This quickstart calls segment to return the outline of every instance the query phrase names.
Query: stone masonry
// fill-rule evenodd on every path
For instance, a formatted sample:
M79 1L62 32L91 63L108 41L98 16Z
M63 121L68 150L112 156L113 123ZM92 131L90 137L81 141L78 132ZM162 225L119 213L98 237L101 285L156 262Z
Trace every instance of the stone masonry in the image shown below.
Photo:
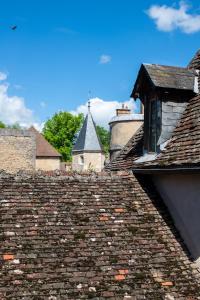
M4 170L10 173L14 173L20 170L31 171L35 169L36 146L34 135L30 132L26 130L4 129L0 129L0 169Z

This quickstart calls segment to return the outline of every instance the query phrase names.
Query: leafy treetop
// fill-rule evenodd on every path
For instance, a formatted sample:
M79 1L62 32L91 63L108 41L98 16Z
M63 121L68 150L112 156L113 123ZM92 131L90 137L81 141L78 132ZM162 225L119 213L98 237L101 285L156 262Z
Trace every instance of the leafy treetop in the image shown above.
M104 127L98 125L96 126L97 134L100 140L103 147L104 153L105 151L106 156L108 155L109 147L110 139L110 135L109 131L104 128Z
M71 159L71 153L73 145L73 140L76 133L77 133L81 126L83 122L83 114L75 115L72 114L68 112L58 112L60 113L55 113L51 119L47 120L45 124L43 129L43 133L44 137L48 140L51 145L55 147L57 150L62 156L63 161L70 161Z

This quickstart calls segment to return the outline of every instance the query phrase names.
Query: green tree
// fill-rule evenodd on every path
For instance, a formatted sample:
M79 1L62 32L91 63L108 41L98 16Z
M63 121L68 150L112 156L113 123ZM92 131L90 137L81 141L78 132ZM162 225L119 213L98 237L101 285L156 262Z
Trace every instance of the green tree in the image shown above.
M0 123L0 128L6 128L6 126L1 120Z
M103 149L107 157L109 150L110 138L110 134L108 130L105 129L105 128L98 125L96 127L98 136L100 140L103 147Z
M18 130L22 129L20 125L18 124L20 123L15 123L12 125L8 125L5 127L12 129L18 129Z
M48 140L51 145L54 146L57 150L62 156L63 161L70 161L71 159L71 153L73 144L73 140L76 133L77 133L81 126L83 122L83 114L75 115L70 114L72 113L66 112L61 112L54 114L52 118L46 121L46 122L43 129L43 133L44 137Z

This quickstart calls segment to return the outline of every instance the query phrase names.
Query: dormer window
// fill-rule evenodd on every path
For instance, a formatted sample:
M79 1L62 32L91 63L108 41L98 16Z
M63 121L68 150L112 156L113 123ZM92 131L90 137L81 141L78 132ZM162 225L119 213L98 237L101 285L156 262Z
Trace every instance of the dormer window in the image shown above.
M143 144L144 154L149 153L158 153L164 147L171 137L173 132L185 109L189 99L190 99L196 95L196 84L198 73L197 71L186 68L166 66L150 64L143 64L140 69L131 97L135 99L139 98L144 106L144 140Z
M159 146L157 145L161 132L161 101L157 99L151 99L149 105L149 122L147 130L148 130L148 142L147 140L148 148L148 152L158 152L159 150Z

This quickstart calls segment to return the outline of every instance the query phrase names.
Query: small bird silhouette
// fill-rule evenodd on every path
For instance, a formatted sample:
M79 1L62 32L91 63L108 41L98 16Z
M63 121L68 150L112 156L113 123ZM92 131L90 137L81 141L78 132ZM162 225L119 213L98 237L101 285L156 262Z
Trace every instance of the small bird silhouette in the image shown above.
M17 29L17 25L12 26L11 28L13 31Z

